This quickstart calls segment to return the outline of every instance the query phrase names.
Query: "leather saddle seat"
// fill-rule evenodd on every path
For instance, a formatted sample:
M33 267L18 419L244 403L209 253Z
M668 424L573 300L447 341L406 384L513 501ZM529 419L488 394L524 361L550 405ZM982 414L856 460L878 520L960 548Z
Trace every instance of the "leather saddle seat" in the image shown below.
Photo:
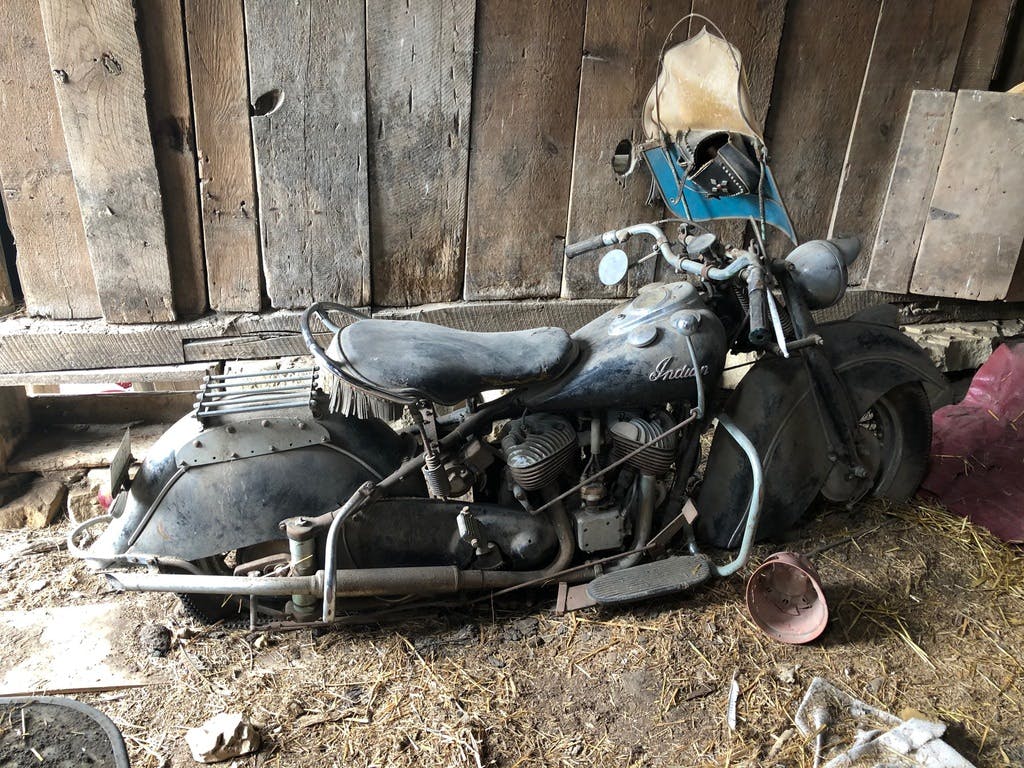
M481 333L458 330L423 322L367 319L355 322L341 331L328 353L351 372L378 389L450 406L482 391L511 388L556 378L565 372L577 355L576 344L562 328L546 327L514 332Z

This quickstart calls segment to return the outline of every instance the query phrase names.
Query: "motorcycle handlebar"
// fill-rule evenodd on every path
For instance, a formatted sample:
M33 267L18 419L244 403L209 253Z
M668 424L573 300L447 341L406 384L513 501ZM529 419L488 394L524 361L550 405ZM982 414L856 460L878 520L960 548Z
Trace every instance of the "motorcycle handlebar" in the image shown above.
M605 238L606 234L597 235L569 245L565 249L565 255L567 259L572 259L577 256L590 251L595 250L609 244L605 242Z
M671 249L665 235L656 224L643 223L634 225L618 230L612 230L572 244L565 248L565 254L568 259L607 245L626 242L632 235L643 234L654 237L658 249L667 263L678 271L683 271L707 280L722 281L730 280L746 268L757 265L755 261L745 255L734 260L726 267L711 267L699 262L678 256Z

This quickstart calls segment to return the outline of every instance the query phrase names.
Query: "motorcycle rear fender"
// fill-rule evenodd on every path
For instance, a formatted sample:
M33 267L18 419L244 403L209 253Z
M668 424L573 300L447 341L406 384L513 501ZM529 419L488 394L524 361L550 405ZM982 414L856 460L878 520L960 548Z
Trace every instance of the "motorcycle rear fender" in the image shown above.
M300 515L316 515L336 509L366 480L379 480L397 467L410 451L401 438L383 422L333 416L318 422L330 432L330 445L317 445L182 469L176 464L177 449L201 435L201 425L189 415L172 426L152 447L133 482L121 514L112 521L90 550L90 560L103 566L123 557L172 557L191 561L266 541L284 538L277 524L284 518ZM295 416L309 418L308 411ZM416 494L417 487L403 489Z
M765 479L765 494L758 539L779 537L801 517L818 493L832 467L826 438L811 392L807 369L798 356L787 359L770 356L754 365L726 404L725 411L751 440L761 456ZM878 398L895 387L910 382L922 382L933 403L947 383L925 352L897 329L885 324L855 320L822 324L816 331L824 340L823 350L843 383L857 414L865 412ZM728 548L738 545L753 480L742 450L721 430L717 430L710 449L704 481L697 497L699 537L717 546Z

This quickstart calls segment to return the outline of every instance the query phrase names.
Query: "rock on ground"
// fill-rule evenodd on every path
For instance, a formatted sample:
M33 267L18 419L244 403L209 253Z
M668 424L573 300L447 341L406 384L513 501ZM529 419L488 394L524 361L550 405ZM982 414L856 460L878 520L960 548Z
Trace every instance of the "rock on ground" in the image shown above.
M51 523L65 498L66 489L61 483L54 480L40 479L32 483L22 495L0 508L0 529L14 529L23 528L42 529Z
M223 713L213 717L200 727L190 729L186 734L185 738L195 760L201 763L213 763L252 753L260 748L260 733L239 713Z
M106 496L109 503L109 470L105 469L89 470L85 477L69 489L68 496L69 506L74 520L80 522L94 518L107 512L100 498Z

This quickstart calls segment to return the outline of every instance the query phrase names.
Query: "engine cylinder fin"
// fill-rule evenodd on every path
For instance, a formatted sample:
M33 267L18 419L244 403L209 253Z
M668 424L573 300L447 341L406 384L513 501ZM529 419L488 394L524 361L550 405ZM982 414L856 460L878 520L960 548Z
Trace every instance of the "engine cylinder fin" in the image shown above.
M638 417L626 418L614 423L609 431L612 443L612 459L618 460L647 443L657 438L673 426L673 419L666 412L659 412L649 419ZM678 443L678 434L674 433L658 440L628 461L627 465L642 473L656 476L668 472L673 464Z
M577 446L577 432L566 418L550 414L532 414L509 423L509 432L501 441L509 471L514 481L525 490L537 490L553 482L572 458Z

